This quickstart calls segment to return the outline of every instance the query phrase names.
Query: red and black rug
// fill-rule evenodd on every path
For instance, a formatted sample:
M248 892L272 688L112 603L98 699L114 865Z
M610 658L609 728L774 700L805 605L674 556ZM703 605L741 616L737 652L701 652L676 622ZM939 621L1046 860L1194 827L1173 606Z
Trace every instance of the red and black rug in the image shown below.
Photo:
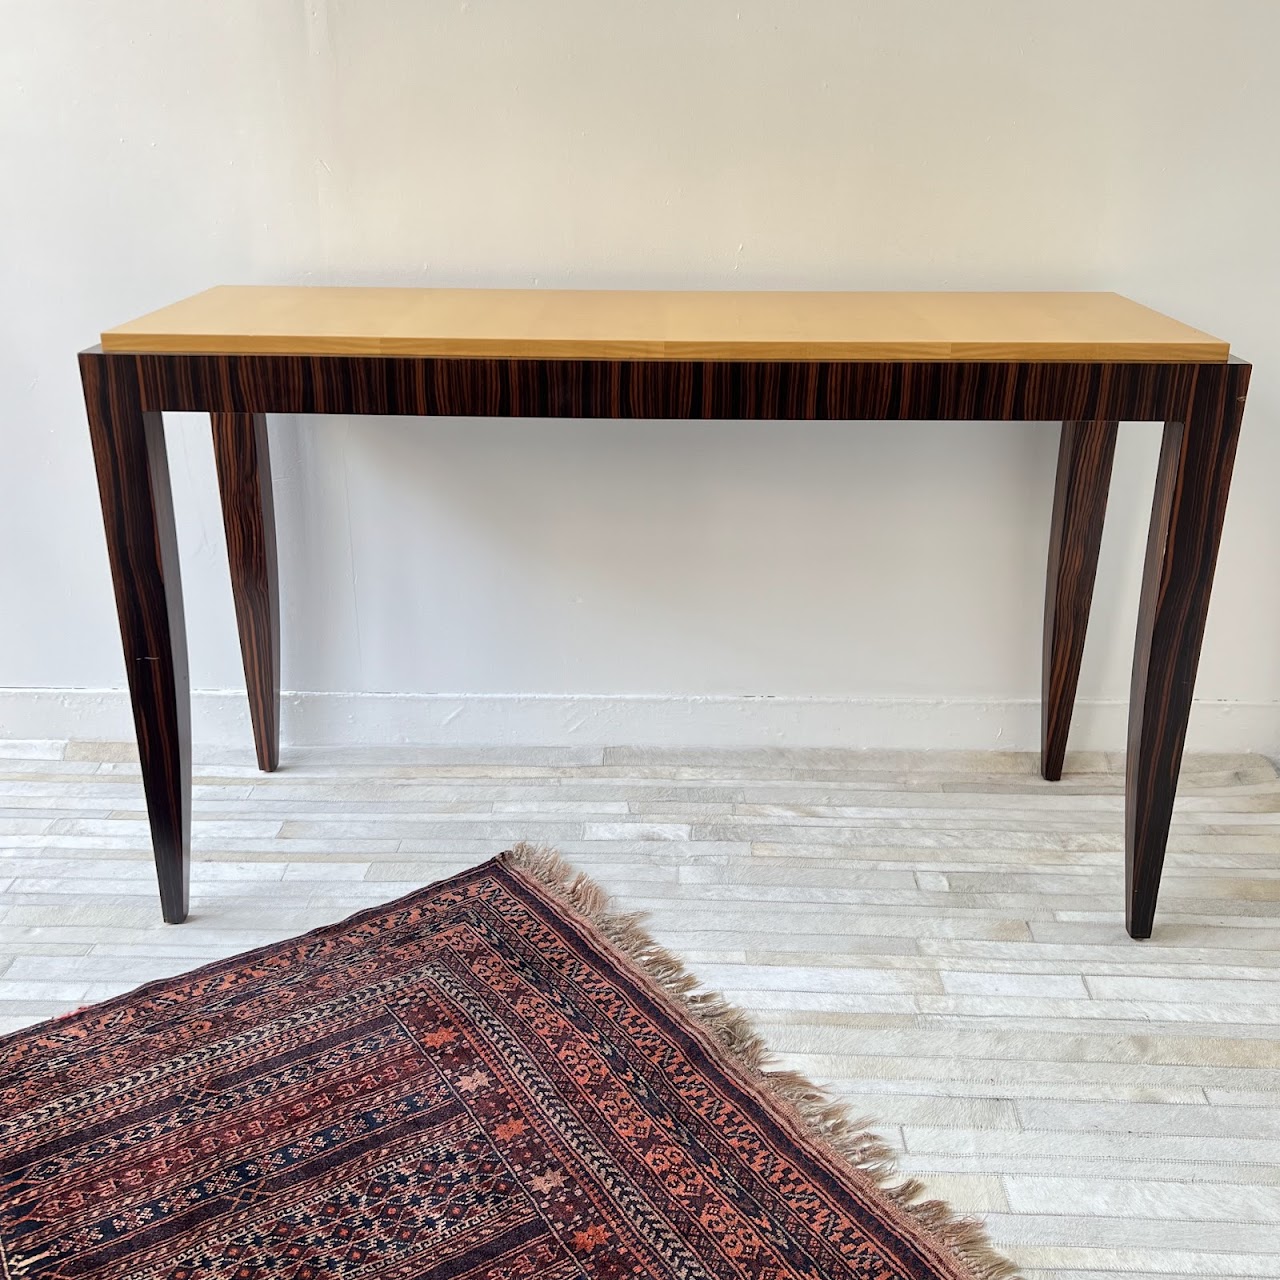
M6 1280L120 1279L466 1280L602 1278L812 1280L999 1279L1012 1271L968 1224L909 1185L886 1187L887 1153L799 1077L762 1070L763 1049L740 1015L704 992L627 917L608 915L601 891L550 855L523 849L322 930L204 968L0 1039L0 1275Z

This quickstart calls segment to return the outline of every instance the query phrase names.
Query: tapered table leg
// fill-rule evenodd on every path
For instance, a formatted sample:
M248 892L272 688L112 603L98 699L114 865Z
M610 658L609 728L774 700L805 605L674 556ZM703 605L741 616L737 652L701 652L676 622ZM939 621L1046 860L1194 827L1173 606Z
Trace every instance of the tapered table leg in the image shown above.
M266 420L263 414L212 413L212 431L238 628L258 764L263 771L275 771L279 757L280 632L276 537Z
M1130 703L1126 784L1126 925L1132 938L1148 938L1151 931L1223 521L1250 371L1248 364L1190 365L1184 376L1184 410L1165 424L1141 593Z
M1062 426L1048 557L1043 642L1042 689L1042 777L1056 782L1061 776L1083 653L1107 503L1118 425L1115 421L1067 421Z
M187 916L191 809L190 698L185 628L171 492L161 414L142 410L135 360L131 357L84 353L79 359L129 684L164 920L178 924Z

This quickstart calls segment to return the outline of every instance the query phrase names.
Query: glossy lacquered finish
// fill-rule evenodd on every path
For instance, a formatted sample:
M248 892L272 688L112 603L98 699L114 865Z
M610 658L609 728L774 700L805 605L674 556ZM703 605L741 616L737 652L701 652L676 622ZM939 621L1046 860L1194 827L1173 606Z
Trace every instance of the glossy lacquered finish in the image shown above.
M261 763L276 761L278 628L265 435L258 416L269 412L542 417L911 420L1028 420L1064 424L1052 528L1045 627L1045 775L1060 773L1083 644L1117 421L1166 423L1135 658L1126 798L1127 922L1135 938L1150 934L1249 366L1239 361L1122 361L626 359L605 360L281 354L106 354L95 350L82 358L126 652L159 660L148 681L130 673L166 919L180 919L186 907L174 869L188 849L189 772L184 638L172 554L172 513L156 470L163 470L158 417L163 410L213 413L246 671Z

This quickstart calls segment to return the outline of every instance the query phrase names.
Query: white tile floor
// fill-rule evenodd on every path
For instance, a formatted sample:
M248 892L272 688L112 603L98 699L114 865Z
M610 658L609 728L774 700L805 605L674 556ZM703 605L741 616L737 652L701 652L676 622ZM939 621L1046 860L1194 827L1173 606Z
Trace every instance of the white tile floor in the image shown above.
M1122 762L1110 756L1072 757L1064 783L1042 783L1031 756L784 751L502 750L367 752L288 751L278 775L258 775L248 752L204 753L197 767L191 921L177 928L160 924L137 769L129 749L100 744L0 743L0 1030L8 1030L185 968L336 919L487 857L521 837L555 844L630 907L650 911L652 932L752 1015L782 1059L841 1093L903 1151L903 1164L961 1209L984 1212L994 1238L1033 1277L1083 1278L1098 1273L1280 1277L1280 777L1260 756L1190 758L1185 766L1154 939L1137 945L1122 933Z

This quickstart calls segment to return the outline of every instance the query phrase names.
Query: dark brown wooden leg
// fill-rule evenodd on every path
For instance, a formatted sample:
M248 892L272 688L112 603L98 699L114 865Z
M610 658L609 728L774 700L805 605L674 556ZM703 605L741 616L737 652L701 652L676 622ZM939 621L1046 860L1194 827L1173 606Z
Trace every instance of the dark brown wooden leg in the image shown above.
M1251 366L1232 364L1190 366L1185 377L1185 410L1165 424L1140 602L1130 705L1126 786L1126 924L1132 938L1150 937L1238 435Z
M263 771L275 771L279 756L280 635L276 538L266 419L263 414L211 414L214 446L239 634L258 763Z
M79 358L133 710L164 921L179 924L187 916L191 809L190 700L185 628L168 466L161 414L142 410L135 360L130 357L85 353Z
M1118 425L1115 421L1063 422L1061 436L1048 558L1043 643L1042 690L1042 776L1055 782L1061 777L1088 622L1109 489Z

